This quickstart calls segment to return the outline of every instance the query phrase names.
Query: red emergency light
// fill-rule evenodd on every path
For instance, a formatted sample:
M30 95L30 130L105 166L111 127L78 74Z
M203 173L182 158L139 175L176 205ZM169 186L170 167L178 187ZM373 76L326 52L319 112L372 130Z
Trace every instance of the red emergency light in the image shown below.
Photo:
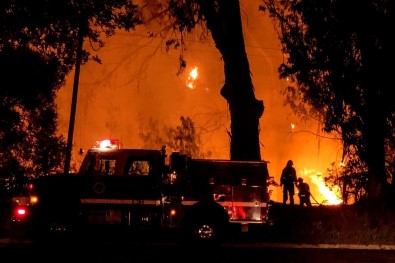
M120 149L121 147L120 142L119 140L111 139L103 139L105 140L96 141L96 145L92 148L96 148L104 150L115 149Z
M21 220L27 217L28 213L28 208L25 206L17 206L14 210L13 216L14 216L16 220Z

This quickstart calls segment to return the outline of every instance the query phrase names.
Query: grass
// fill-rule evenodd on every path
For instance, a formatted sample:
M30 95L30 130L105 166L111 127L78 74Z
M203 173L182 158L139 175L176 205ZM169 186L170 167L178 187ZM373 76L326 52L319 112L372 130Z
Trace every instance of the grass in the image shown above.
M297 205L293 206L278 204L274 204L271 208L271 216L274 221L274 225L269 231L269 239L275 242L308 243L311 244L353 244L366 245L370 244L381 245L395 244L395 211L390 208L377 206L351 205L301 207Z

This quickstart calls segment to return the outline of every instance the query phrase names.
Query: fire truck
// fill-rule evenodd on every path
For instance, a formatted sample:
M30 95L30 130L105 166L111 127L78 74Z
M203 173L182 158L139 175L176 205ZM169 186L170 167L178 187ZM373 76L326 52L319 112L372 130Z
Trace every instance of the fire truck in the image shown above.
M266 161L238 161L211 159L196 159L174 152L167 158L164 146L161 150L145 149L123 149L118 140L103 140L87 151L78 172L74 173L42 176L36 179L31 186L31 198L35 203L28 208L32 227L38 236L56 233L78 233L89 230L97 232L116 229L123 233L152 232L168 229L178 230L182 237L191 240L203 241L220 240L233 231L249 232L255 226L269 224L270 195L269 190L270 179Z

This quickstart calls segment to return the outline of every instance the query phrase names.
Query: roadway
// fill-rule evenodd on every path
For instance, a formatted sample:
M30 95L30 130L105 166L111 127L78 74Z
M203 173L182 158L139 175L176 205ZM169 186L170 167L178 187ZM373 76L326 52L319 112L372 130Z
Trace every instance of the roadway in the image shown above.
M1 238L0 243L0 254L1 262L68 262L107 262L127 263L134 262L205 262L215 262L260 263L264 262L277 263L349 263L395 263L395 245L367 245L345 244L306 244L272 243L225 242L221 247L194 247L171 241L148 241L140 242L136 241L92 240L64 243L57 243L37 244L27 239L17 239Z

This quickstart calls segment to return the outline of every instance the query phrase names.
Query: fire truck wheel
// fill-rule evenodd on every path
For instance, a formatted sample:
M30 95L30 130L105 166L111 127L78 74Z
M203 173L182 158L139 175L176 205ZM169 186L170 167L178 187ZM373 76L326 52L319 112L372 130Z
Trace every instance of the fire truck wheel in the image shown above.
M227 229L229 222L229 217L223 207L217 203L213 201L214 202L198 202L187 211L186 215L183 222L183 231L184 236L188 241L197 242L201 244L214 244L212 243L220 244L224 239Z

